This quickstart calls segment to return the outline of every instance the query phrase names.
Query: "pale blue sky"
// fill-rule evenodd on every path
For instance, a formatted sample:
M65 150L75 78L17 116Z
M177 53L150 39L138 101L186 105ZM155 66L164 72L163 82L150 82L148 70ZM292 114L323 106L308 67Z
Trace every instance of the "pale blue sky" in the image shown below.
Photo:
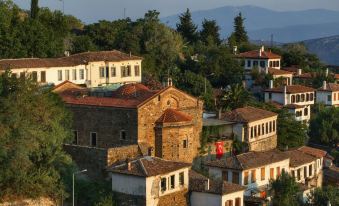
M133 19L142 17L147 10L155 9L161 12L161 17L163 17L183 12L186 8L190 8L192 11L209 9L224 6L233 6L250 5L257 6L279 11L305 10L308 9L327 9L339 11L339 0L65 0L65 13L74 15L86 23L90 23L102 19L112 20L122 18L124 14L124 8L126 8L126 15ZM59 0L40 0L40 6L46 6L52 9L57 9L62 10L62 2ZM28 9L30 5L30 0L12 0L22 8Z

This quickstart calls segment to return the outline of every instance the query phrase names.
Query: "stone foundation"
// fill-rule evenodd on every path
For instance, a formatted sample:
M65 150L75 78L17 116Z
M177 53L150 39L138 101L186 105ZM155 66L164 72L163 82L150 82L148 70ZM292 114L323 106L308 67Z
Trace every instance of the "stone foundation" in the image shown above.
M277 135L275 135L262 139L252 142L249 143L249 151L265 151L273 149L277 147Z

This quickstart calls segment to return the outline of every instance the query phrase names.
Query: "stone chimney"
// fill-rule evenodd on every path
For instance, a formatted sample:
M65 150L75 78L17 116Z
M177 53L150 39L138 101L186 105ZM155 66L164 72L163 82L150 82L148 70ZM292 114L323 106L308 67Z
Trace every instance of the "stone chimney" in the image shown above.
M284 105L287 105L287 87L285 84L284 89L283 97L284 99Z
M64 51L64 55L67 57L71 56L70 55L70 52L68 51Z
M323 86L322 86L325 91L327 88L327 82L325 81L323 81Z
M261 57L262 56L262 52L264 52L264 46L262 45L259 51L259 56Z
M297 75L301 75L302 73L302 69L298 69L297 71Z
M167 81L167 85L168 87L173 85L173 83L172 78L168 78Z
M269 87L271 90L274 86L273 80L270 80L269 83Z
M208 179L204 182L205 186L204 184L205 188L205 191L209 191L209 179Z
M129 57L132 57L131 50L129 53Z
M238 50L237 46L233 46L233 54L236 55L237 54L237 50Z

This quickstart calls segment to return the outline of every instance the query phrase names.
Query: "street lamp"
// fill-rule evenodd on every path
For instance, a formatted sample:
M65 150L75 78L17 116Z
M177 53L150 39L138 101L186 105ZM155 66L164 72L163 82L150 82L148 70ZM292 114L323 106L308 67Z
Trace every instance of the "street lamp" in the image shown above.
M76 204L74 204L75 202L74 193L75 189L74 191L75 185L74 187L75 179L75 175L86 172L88 170L86 169L79 171L73 173L72 180L73 183L72 188L72 201L73 205L72 203L73 206Z
M204 94L206 94L207 87L206 83L207 85L207 77L213 76L215 74L213 73L210 74L205 76L204 83Z

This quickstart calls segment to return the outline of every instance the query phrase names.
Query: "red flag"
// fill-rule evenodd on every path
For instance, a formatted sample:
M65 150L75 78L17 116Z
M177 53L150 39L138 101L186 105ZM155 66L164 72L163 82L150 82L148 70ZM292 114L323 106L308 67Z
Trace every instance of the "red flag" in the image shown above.
M219 160L223 155L223 142L217 142L215 143L216 149L216 156Z

